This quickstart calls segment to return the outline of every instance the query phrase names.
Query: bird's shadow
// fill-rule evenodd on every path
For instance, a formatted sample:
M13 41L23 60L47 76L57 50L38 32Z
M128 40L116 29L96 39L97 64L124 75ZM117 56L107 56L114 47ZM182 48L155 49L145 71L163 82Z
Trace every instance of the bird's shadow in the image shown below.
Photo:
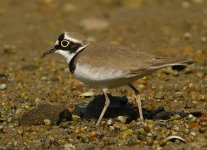
M113 96L109 94L110 103L109 107L108 107L104 116L104 118L112 118L120 116L126 116L127 118L127 122L132 122L130 121L135 120L139 117L139 113L138 108L127 102L129 101L127 97ZM80 103L76 104L76 107L73 113L79 116L83 119L87 119L94 118L98 119L100 115L105 103L105 99L104 95L97 95L92 101L87 104L88 103ZM178 112L172 111L174 112L165 111L164 107L160 107L155 110L148 110L144 108L142 108L144 118L147 119L158 119L165 120L170 119L170 117L177 114L183 117L188 116L186 115L192 114L197 117L203 115L199 112L192 112L188 113L182 112Z

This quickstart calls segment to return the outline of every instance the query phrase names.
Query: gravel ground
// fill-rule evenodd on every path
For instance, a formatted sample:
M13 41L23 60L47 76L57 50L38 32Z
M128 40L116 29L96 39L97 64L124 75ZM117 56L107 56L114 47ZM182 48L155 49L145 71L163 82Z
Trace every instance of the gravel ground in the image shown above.
M8 0L0 2L0 42L1 46L0 51L0 149L125 149L207 149L207 29L207 0L187 0L183 1L177 0L111 0L72 1L38 0L34 2L26 0L18 1ZM83 34L91 41L101 41L113 44L119 44L139 49L155 55L189 58L194 59L197 63L180 72L174 71L170 68L163 69L149 76L142 78L135 83L142 93L143 108L151 113L161 107L165 110L164 115L169 111L171 115L167 118L147 118L144 125L139 125L139 119L126 123L126 116L118 116L114 118L103 119L100 128L95 128L96 119L80 119L76 114L69 117L62 120L69 120L58 123L61 114L69 114L68 110L72 111L83 102L87 103L93 100L95 96L102 94L100 90L88 88L71 76L68 72L67 66L62 56L52 55L44 59L41 58L42 53L47 49L52 47L58 35L64 31L74 31ZM113 96L128 96L129 103L133 103L132 92L125 87L110 90ZM46 111L54 113L47 118L44 117ZM40 106L48 109L39 111Z

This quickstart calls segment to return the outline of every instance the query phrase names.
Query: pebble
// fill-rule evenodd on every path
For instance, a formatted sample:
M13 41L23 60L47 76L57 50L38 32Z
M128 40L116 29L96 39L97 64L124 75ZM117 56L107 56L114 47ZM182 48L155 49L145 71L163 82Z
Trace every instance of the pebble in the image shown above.
M113 119L109 118L111 119L108 119L106 124L109 126L113 125Z
M47 125L51 125L51 121L48 119L44 119L44 124Z
M124 124L125 122L126 124L126 117L122 116L118 116L117 119L119 121Z
M48 81L50 79L46 76L42 76L41 79L43 81Z
M91 131L89 135L91 138L97 137L96 136L96 131Z
M98 138L102 138L105 134L105 133L102 129L101 131L97 131L96 134L96 135Z
M80 117L76 115L72 115L72 116L73 121L77 121L81 118Z
M195 137L197 135L195 131L191 131L190 134L191 135Z
M184 33L183 37L188 40L189 39L193 38L192 37L191 33L189 32L185 32L187 33Z
M109 128L110 131L114 131L115 129L115 127L111 126Z
M195 117L191 114L189 114L188 119L189 117L189 122L192 123L197 121L197 118Z
M4 84L0 84L0 90L5 90L7 87L7 85L3 83Z

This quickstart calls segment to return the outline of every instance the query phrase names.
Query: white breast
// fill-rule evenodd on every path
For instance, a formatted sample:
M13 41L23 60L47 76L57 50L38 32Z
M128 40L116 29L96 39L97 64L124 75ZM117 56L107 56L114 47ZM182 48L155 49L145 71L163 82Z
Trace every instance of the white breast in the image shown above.
M77 63L76 66L76 68L74 72L74 76L78 79L87 84L88 83L97 82L95 83L102 82L112 80L119 79L117 78L122 78L124 75L122 71L118 71L114 69L95 68L89 65L85 64L81 64Z

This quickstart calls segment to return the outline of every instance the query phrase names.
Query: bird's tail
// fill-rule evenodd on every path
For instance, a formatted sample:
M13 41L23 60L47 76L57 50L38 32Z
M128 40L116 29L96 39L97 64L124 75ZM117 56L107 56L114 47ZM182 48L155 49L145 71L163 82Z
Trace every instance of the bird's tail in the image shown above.
M195 61L191 59L184 59L174 58L170 58L166 57L168 58L156 58L156 63L155 63L151 66L156 69L156 68L158 69L166 67L175 66L185 66L190 65L195 63Z

